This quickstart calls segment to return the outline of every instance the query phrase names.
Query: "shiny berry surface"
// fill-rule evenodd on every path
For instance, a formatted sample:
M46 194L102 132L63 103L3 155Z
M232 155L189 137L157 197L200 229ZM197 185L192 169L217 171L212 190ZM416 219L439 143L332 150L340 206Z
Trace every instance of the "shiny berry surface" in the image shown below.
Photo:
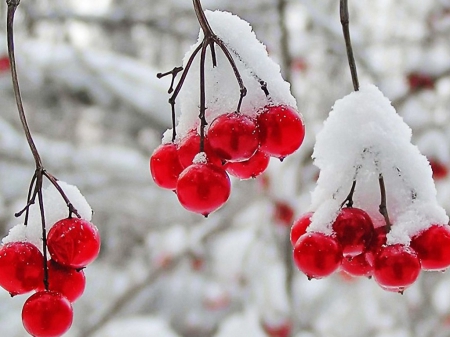
M246 179L255 178L265 171L269 164L270 156L260 151L256 151L252 157L247 160L239 162L227 162L224 167L229 174L243 180Z
M229 113L217 117L210 125L207 135L211 146L218 156L227 161L239 161L248 160L255 153L259 146L259 133L256 124L253 119L245 115L238 113Z
M82 270L78 271L72 268L63 266L59 264L52 260L48 261L48 274L49 290L62 294L65 297L71 302L76 301L83 293L85 288L86 282L85 276ZM40 291L45 291L44 287L43 283L38 289Z
M182 139L178 145L178 155L179 161L183 169L191 165L195 156L199 153L200 149L200 136L196 130L192 130ZM208 162L214 164L218 166L222 166L222 161L220 157L213 151L209 143L209 139L205 137L204 142L204 151L206 154Z
M159 187L172 190L175 189L177 180L179 175L183 169L179 161L177 148L175 144L170 143L160 145L153 153L150 159L150 169L152 177L154 181Z
M12 295L22 294L36 289L43 281L43 256L37 247L30 243L26 242L10 242L1 247L0 252L0 285Z
M368 277L373 274L373 267L368 261L365 252L361 254L353 257L343 257L341 265L341 269L347 273L353 276L359 276Z
M294 261L298 268L310 278L320 278L325 277L333 273L340 265L342 257L342 250L338 242L333 237L320 233L307 233L299 238L297 242L295 243L293 255Z
M372 238L374 227L373 229L373 224L368 214L360 208L343 208L341 210L332 226L338 240L342 247L344 256L355 256L364 252L368 246Z
M312 217L314 213L313 212L309 212L304 214L296 220L294 222L291 228L290 237L291 244L294 246L297 241L302 235L306 233L307 228L311 223L311 217Z
M389 291L402 292L404 289L413 284L419 275L421 267L419 259L415 251L409 247L399 244L395 244L393 245L383 246L375 257L374 264L374 272L373 274L376 281L382 288Z
M29 298L28 298L23 307L22 314L22 321L24 326L28 333L35 337L55 337L63 335L68 330L72 324L73 318L73 311L70 302L62 295L56 292L48 291L42 291L36 293Z
M98 256L100 249L100 238L97 227L85 220L76 218L68 218L59 221L49 230L47 240L49 253L53 260L62 265L74 268L81 268L92 262Z
M197 163L187 167L180 175L177 185L177 196L182 206L188 210L193 212L202 214L205 216L221 207L227 201L231 191L231 186L229 176L223 169L212 164Z
M433 225L412 238L410 245L417 253L422 265L422 269L429 270L442 270L448 268L450 265L450 229L448 225Z
M285 106L268 106L257 116L257 123L259 127L260 139L260 149L264 152L271 156L281 158L281 159L293 153L299 148L303 141L305 134L305 128L302 120L299 114L292 108Z

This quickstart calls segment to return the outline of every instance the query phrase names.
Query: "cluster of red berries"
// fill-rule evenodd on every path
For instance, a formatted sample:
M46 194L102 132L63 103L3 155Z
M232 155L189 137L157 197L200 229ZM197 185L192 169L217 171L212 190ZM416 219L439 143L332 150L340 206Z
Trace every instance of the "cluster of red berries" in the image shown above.
M208 129L203 140L196 130L192 130L176 144L170 143L160 145L154 152L150 160L150 168L153 179L158 186L175 191L182 206L186 209L206 216L223 205L230 195L231 189L229 174L241 179L253 178L264 172L268 165L270 157L282 159L291 154L299 148L303 141L305 132L304 124L298 112L290 107L279 105L265 106L254 118L237 112L224 114L214 119ZM205 156L199 160L196 156L202 148Z
M386 244L387 226L374 227L373 223L370 217L363 209L348 207L341 209L332 225L333 235L328 235L317 232L306 232L314 213L307 213L295 221L291 229L291 242L294 248L293 253L294 261L298 268L310 278L320 278L328 276L339 268L352 276L374 277L375 281L384 289L389 291L400 292L415 282L421 270L443 270L450 266L450 225L433 225L412 237L409 246L401 244Z
M76 218L69 218L57 221L48 232L47 241L47 246L51 259L46 261L40 250L30 242L8 242L0 248L0 285L13 296L33 291L37 291L23 304L22 319L25 329L32 335L36 337L51 337L60 336L70 328L73 318L73 312L71 304L82 295L85 287L85 277L82 269L96 258L100 249L100 238L97 228L88 221Z

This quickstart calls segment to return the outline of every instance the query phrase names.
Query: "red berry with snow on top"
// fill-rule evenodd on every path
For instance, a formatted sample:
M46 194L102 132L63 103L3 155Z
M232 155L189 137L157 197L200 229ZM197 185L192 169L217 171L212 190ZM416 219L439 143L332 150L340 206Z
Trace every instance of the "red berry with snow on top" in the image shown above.
M448 268L450 265L450 229L448 225L433 225L413 237L410 244L412 248L416 251L421 263L423 269L428 270L442 270Z
M82 268L89 264L98 256L100 249L100 238L97 227L85 220L76 218L66 218L55 223L48 233L47 240L48 250L53 260L64 266L75 268Z
M176 191L178 199L183 207L193 212L202 214L205 216L221 207L228 199L231 189L230 179L225 170L212 164L206 163L197 163L188 167L181 173L177 183Z

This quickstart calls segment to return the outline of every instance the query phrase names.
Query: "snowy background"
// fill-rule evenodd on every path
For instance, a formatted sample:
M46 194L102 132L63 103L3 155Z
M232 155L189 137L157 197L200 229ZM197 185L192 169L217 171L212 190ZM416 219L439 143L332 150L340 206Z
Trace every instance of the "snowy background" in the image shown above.
M67 337L169 337L176 336L199 337L283 337L357 337L450 336L450 277L448 273L425 272L403 296L382 290L373 280L357 279L338 273L327 279L310 281L293 267L288 236L291 219L289 208L297 217L308 210L318 173L311 160L315 138L335 101L353 91L338 14L338 0L292 0L202 1L205 9L230 11L248 21L275 61L280 64L284 78L292 83L292 91L305 120L307 134L302 148L282 163L272 160L266 175L251 181L233 181L233 193L225 206L207 219L183 210L173 193L156 188L149 174L148 161L152 152L160 143L163 132L171 126L167 90L170 78L157 79L156 74L180 65L184 54L197 39L199 29L189 0L41 0L29 1L23 0L16 15L16 51L25 107L31 127L46 168L58 178L78 187L94 210L93 219L103 238L100 258L86 269L87 287L84 295L74 304L75 322ZM450 161L450 2L446 0L415 2L404 0L350 1L350 24L356 59L361 83L375 83L413 130L413 141L433 164L439 203L450 212L450 180L446 174ZM12 226L20 222L13 215L25 205L28 184L35 168L21 130L7 67L5 36L2 32L0 48L0 228L3 237ZM26 337L20 318L21 307L27 296L10 297L5 291L0 291L0 332L5 337ZM3 26L6 9L2 2Z

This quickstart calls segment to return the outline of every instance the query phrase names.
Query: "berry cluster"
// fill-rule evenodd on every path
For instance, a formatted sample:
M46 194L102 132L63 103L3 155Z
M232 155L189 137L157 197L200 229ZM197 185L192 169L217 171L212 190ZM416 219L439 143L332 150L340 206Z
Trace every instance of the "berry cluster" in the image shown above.
M41 252L34 244L24 241L8 242L0 248L0 285L13 296L33 291L37 291L23 304L22 319L25 329L32 335L37 337L60 336L69 329L72 323L73 313L71 304L81 296L85 287L85 277L82 269L96 258L100 249L100 238L97 228L88 221L77 218L68 218L56 222L48 232L46 243L51 260L47 260Z
M404 289L413 284L419 275L420 269L427 270L443 270L450 266L450 227L446 225L433 225L413 236L409 245L399 244L387 244L386 236L390 226L384 225L375 227L371 218L364 210L352 207L342 208L332 224L332 235L327 235L323 233L306 231L311 223L312 212L305 214L295 221L291 229L290 239L294 249L293 258L298 268L310 278L320 278L330 275L339 268L352 276L374 277L375 281L385 290L402 293Z
M282 159L291 154L299 148L304 138L305 130L303 122L299 114L292 108L285 106L266 106L253 118L238 112L223 114L213 120L203 138L196 130L192 130L178 142L163 144L156 149L150 159L150 168L153 179L158 186L175 191L182 206L189 210L206 216L223 205L228 199L231 189L229 174L241 179L254 178L264 172L268 165L271 156Z

